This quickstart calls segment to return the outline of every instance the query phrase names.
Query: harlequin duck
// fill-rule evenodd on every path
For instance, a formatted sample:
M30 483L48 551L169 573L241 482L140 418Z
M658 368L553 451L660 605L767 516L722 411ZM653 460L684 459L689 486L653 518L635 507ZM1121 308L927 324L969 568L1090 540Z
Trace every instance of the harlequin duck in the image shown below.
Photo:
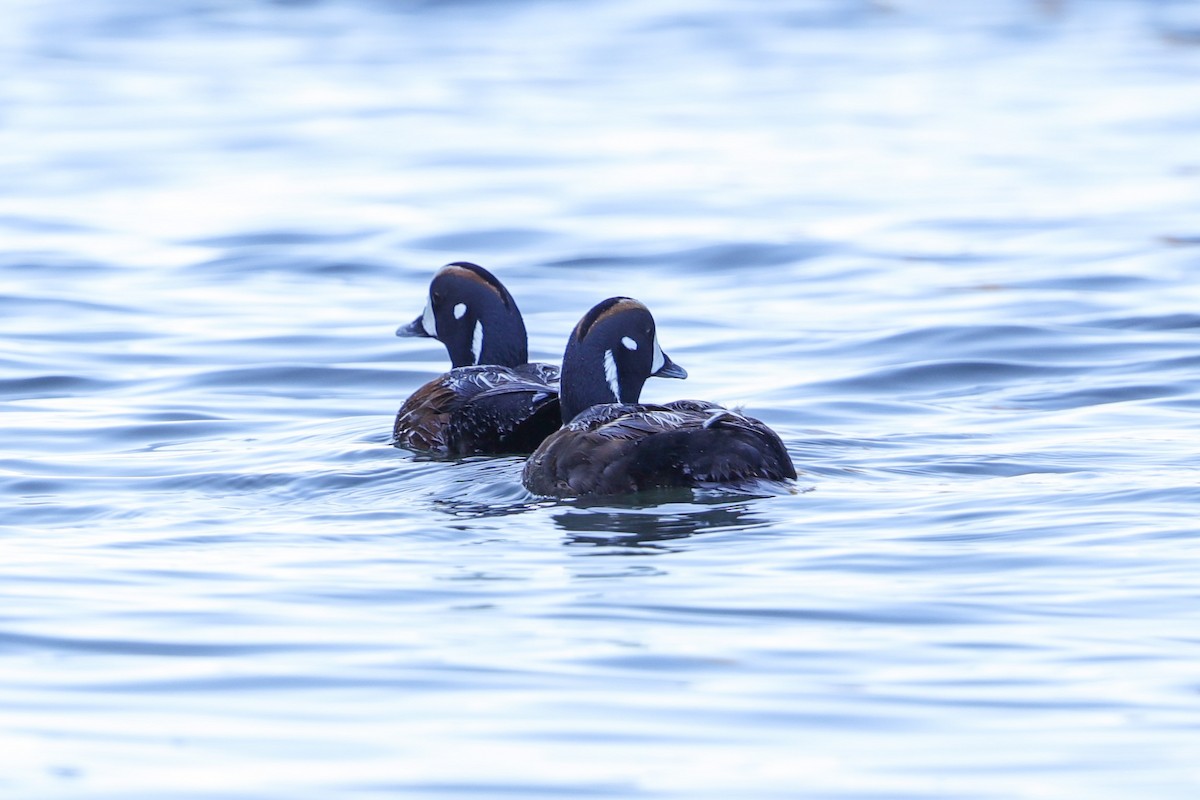
M527 336L521 313L508 290L488 271L472 263L456 262L442 267L431 281L427 305L421 317L395 331L398 337L432 337L445 344L454 369L420 387L400 408L394 423L392 444L408 449L446 455L529 453L561 424L558 392L559 368L548 364L528 363Z
M560 497L626 493L658 488L732 485L756 479L779 480L796 478L796 471L779 436L760 421L705 401L678 401L660 405L638 404L642 386L649 376L685 378L687 373L664 354L657 340L654 319L646 307L632 298L613 297L595 306L578 322L568 342L562 367L561 404L564 426L541 444L525 464L522 483L533 493Z

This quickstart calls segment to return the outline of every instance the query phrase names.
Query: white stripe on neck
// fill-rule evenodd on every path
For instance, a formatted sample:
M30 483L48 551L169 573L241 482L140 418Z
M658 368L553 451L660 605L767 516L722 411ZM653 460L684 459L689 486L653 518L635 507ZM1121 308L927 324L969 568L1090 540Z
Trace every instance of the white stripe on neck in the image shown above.
M476 320L473 333L471 349L474 364L478 364L482 353L483 331L482 323L478 320Z
M606 350L604 356L604 365L605 377L614 397L614 402L620 402L620 388L616 362L612 350Z

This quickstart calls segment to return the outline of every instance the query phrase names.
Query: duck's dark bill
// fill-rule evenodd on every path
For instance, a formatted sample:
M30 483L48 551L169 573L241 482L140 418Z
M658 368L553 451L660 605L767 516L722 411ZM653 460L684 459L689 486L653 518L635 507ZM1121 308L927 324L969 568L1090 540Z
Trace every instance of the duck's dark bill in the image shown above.
M685 369L674 363L664 355L664 365L658 370L652 374L657 377L686 379L688 375Z
M430 338L423 324L423 316L420 316L409 324L400 326L394 334L399 337L421 337Z

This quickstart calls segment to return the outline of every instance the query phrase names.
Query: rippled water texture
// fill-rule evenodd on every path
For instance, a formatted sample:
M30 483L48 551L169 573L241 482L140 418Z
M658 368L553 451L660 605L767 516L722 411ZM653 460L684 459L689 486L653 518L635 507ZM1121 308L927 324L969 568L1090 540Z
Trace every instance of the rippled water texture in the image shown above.
M1200 16L1191 2L854 2L178 2L9 0L0 37L0 488L0 794L7 798L367 798L378 797L833 798L1195 797L1200 790L1200 601L1196 586L1200 384ZM433 269L462 258L494 269L525 309L535 359L556 360L579 314L605 295L634 294L657 313L663 347L692 377L647 384L648 400L698 398L742 405L778 430L803 473L794 493L674 495L611 504L540 501L519 487L519 458L424 461L386 444L400 400L448 363L440 348L391 334L418 313Z

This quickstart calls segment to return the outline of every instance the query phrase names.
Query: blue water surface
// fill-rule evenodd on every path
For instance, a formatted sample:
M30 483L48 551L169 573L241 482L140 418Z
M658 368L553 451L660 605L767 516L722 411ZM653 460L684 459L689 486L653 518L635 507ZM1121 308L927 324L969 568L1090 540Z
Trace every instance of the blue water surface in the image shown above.
M1190 1L1082 0L945 3L932 0L351 2L11 0L0 39L0 793L7 798L1063 798L1195 797L1200 790L1200 447L1200 16ZM635 295L655 311L664 348L692 377L647 384L647 400L698 398L741 406L779 431L802 474L792 491L552 502L522 490L519 458L428 461L388 446L392 415L405 396L448 365L444 350L391 332L420 313L432 271L450 260L476 260L502 277L525 311L534 359L555 361L581 312L609 294Z

